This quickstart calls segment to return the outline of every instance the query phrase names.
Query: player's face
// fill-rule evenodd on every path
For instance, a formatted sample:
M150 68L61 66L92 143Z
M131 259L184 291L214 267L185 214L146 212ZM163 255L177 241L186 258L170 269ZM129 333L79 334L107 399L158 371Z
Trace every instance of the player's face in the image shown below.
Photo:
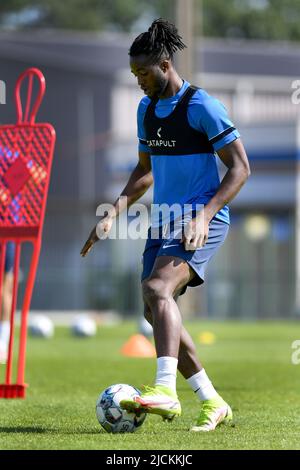
M137 79L139 87L143 90L145 94L151 98L157 96L161 96L166 88L168 83L167 73L164 72L161 64L147 64L147 56L139 56L131 58L130 63L131 72L134 74Z

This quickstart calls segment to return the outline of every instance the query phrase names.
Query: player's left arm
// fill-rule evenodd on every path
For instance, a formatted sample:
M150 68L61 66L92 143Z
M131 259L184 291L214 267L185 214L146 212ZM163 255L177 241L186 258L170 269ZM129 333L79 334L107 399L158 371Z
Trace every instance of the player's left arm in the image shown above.
M207 136L215 151L228 169L216 193L207 204L187 226L187 232L183 238L186 250L194 250L205 245L208 238L209 224L216 214L229 202L234 198L250 175L250 168L247 156L239 133L229 118L225 107L216 98L202 96L201 102L201 93L195 96L194 106L190 109L190 124L197 130L204 132Z
M206 206L204 210L205 218L209 223L218 212L235 197L250 175L250 167L247 155L241 139L237 138L232 142L226 145L217 151L217 154L228 169L222 181L218 190Z
M216 151L220 158L228 169L220 185L218 190L208 203L187 226L183 240L186 250L194 250L204 246L208 238L209 228L209 223L220 210L235 197L250 175L250 165L244 147L240 138L238 138Z

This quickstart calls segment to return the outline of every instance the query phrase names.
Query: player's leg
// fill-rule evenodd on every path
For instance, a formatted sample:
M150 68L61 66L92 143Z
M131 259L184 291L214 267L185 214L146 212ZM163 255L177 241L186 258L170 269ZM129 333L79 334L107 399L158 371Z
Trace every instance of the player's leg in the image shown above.
M5 265L5 270L2 288L2 307L1 311L2 311L0 322L0 363L5 363L7 359L8 346L9 342L10 330L10 318L12 302L13 286L13 273L14 247L14 243L7 243Z
M151 312L153 321L153 328L157 357L157 371L155 383L155 387L147 387L146 392L134 400L126 400L121 402L121 406L131 411L135 409L141 409L147 412L158 414L165 418L170 419L181 414L181 409L176 390L176 379L181 329L182 328L181 317L177 304L173 297L176 291L182 288L189 280L192 275L188 264L178 258L161 256L155 259L151 275L142 282L143 294L145 300Z
M196 348L194 343L190 335L182 324L180 338L180 342L178 358L178 369L196 394L202 404L201 410L197 420L197 424L191 428L191 431L209 431L214 430L217 425L222 422L230 422L232 419L232 413L230 408L218 394L197 357ZM145 303L144 310L144 315L148 322L152 325L152 315L149 308ZM176 302L178 296L177 294L174 298Z
M192 388L196 385L196 391L201 394L203 402L197 426L192 428L195 431L213 430L219 423L231 419L231 409L217 393L202 367L197 360L195 346L190 336L182 326L180 313L174 297L176 292L180 291L195 275L187 263L180 258L164 256L159 256L156 260L150 277L143 281L143 292L145 301L151 313L156 348L157 356L157 371L154 387L146 387L145 393L135 399L122 401L121 406L131 411L138 410L161 415L163 418L171 420L182 413L176 390L176 376L180 354L180 343L182 349L181 364L179 365Z
M203 368L189 377L188 370L183 371L187 381L201 402L202 406L197 421L196 426L192 427L191 431L210 431L215 429L218 424L223 423L230 423L232 420L232 412L230 407L216 391ZM176 240L167 241L163 247L163 251L174 254L176 253L190 265L195 275L189 283L190 286L200 285L204 282L206 269L209 262L223 243L226 238L228 231L228 225L220 220L214 219L210 222L208 238L206 244L201 248L191 252L182 249L182 244L176 247ZM189 364L190 353L188 349L186 357L186 364ZM192 362L194 367L195 361Z
M143 281L143 291L145 300L151 314L157 353L157 373L154 387L148 387L145 393L130 402L126 401L120 404L131 411L138 409L150 413L158 414L165 418L170 419L181 414L180 404L176 392L176 374L180 352L180 344L182 351L182 362L179 366L191 387L201 396L202 406L196 425L191 430L196 431L210 431L222 422L226 422L232 420L232 413L230 407L216 392L205 371L197 360L195 346L190 336L183 328L181 322L178 318L179 310L174 298L175 294L193 278L194 274L186 262L178 258L162 256L156 259L151 276ZM177 347L177 357L171 355L176 353L175 340Z
M166 356L178 358L182 321L180 312L177 304L174 299L175 293L187 284L192 277L193 273L188 264L179 258L171 256L159 256L156 260L151 275L142 282L143 297L151 312L157 356L160 357Z
M168 285L168 278L163 283L159 277L157 284L154 274L159 260L167 259L166 253L171 253L176 260L176 266L183 266L184 274L179 283L174 275L174 269L171 273L171 291L174 295L182 289L187 284L198 285L203 283L206 265L218 248L225 240L228 230L227 224L215 220L211 222L208 240L204 247L194 252L185 251L179 239L175 237L167 240L152 240L148 238L143 257L143 272L142 277L144 286L150 280L154 279L156 284L149 289L155 297L160 298L159 290L163 287L164 283ZM172 320L177 327L175 331L175 337L178 341L178 358L180 362L179 367L191 387L202 402L202 406L196 426L191 429L195 431L208 431L213 429L221 422L229 421L232 417L231 409L217 393L196 357L195 347L191 338L183 328L178 328L178 323L181 324L181 317L178 322L178 311L174 307L174 298L171 302L169 293L169 304L173 315ZM176 357L168 356L161 358L158 353L157 366L156 386L142 396L143 403L151 406L151 401L157 403L163 400L158 396L167 394L157 390L161 383L165 383L173 398L173 404L175 408L178 399L174 392L174 385L176 381ZM160 354L171 354L175 347L171 340L172 351L168 343L160 350ZM148 309L151 313L152 321L154 326L152 303L145 298ZM150 411L146 406L145 411L154 412L163 415L162 411L167 411L161 406L154 411ZM173 323L167 322L163 329L161 343L164 334ZM174 330L170 330L170 335L174 337ZM136 403L138 408L142 404ZM168 264L173 265L171 260ZM166 396L165 401L170 399Z
M178 369L185 379L189 378L200 371L203 368L197 357L196 348L194 343L190 335L182 324L180 335L180 341L178 359ZM153 325L151 310L146 303L144 306L144 316L149 323ZM174 295L174 299L176 303L178 295Z

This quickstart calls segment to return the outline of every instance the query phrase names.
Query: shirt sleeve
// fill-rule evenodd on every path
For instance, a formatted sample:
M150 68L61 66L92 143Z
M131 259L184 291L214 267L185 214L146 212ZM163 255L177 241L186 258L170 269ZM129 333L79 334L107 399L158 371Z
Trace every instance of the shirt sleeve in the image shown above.
M146 135L143 122L144 122L144 118L147 108L147 107L150 102L149 98L145 97L140 101L137 112L137 126L138 142L138 147L139 151L146 152L150 153L150 149L147 144Z
M197 121L197 127L201 130L206 133L210 142L213 146L214 150L217 151L241 136L229 118L225 106L220 101L210 96L201 103Z

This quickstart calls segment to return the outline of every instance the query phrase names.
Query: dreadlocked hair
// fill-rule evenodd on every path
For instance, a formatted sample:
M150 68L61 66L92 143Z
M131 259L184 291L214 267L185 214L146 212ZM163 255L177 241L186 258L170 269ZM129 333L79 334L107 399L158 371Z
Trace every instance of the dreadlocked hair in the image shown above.
M182 37L178 33L178 31L175 25L161 18L159 18L153 22L147 32L142 33L135 39L130 48L129 55L132 57L144 54L150 57L153 64L157 62L162 58L163 54L172 59L175 52L179 50L183 50L186 46L182 41Z

